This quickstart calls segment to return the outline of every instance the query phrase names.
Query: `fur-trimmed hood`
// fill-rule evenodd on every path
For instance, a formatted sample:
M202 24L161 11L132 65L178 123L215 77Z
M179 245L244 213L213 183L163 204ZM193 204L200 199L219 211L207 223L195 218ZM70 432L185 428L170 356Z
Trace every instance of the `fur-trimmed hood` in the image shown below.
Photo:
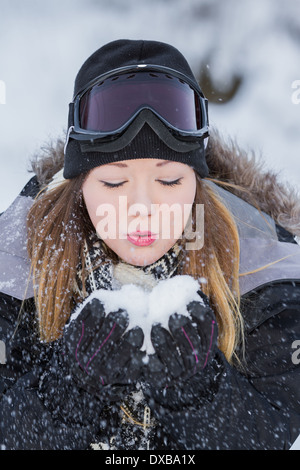
M210 171L209 178L230 184L226 189L271 216L277 224L283 227L294 235L300 237L300 196L298 191L287 183L283 184L276 173L264 168L265 162L253 153L246 152L235 142L231 140L225 142L216 131L213 131L209 140L207 152L207 161ZM31 170L35 173L40 184L44 185L49 183L54 175L63 167L64 156L63 151L64 143L61 138L49 144L41 149L41 153L35 155L31 161Z

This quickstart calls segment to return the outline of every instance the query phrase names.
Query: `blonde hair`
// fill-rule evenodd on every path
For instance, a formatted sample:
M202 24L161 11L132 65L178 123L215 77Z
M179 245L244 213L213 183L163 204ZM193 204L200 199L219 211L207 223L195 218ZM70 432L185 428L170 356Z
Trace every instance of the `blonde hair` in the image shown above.
M194 207L198 204L204 204L204 244L202 250L188 251L185 257L186 261L183 265L183 273L188 274L199 280L201 289L208 297L216 316L219 332L218 340L220 348L229 362L231 361L237 346L243 343L243 320L240 311L239 272L240 247L238 230L231 214L211 187L207 184L206 180L202 180L197 175L197 189Z
M84 203L81 189L85 174L71 180L67 180L54 188L40 193L29 212L27 220L28 234L28 251L31 262L31 274L37 287L35 297L38 314L40 337L42 341L49 342L56 340L61 336L63 328L78 300L74 293L74 284L79 262L84 266L84 240L94 230ZM205 241L202 250L190 250L185 253L181 274L188 274L199 280L200 288L209 298L216 315L219 331L219 347L230 362L237 346L241 342L243 328L239 305L239 235L232 216L208 184L197 176L197 188L193 211L197 204L204 204Z

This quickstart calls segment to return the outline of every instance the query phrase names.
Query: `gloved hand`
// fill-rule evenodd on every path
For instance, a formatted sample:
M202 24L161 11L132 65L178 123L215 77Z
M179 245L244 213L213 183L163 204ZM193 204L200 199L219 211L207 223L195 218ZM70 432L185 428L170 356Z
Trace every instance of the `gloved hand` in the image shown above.
M64 329L64 333L58 348L54 353L50 368L44 372L40 385L40 394L46 406L54 414L62 416L67 422L91 422L103 407L121 399L128 394L139 375L142 367L142 359L145 353L140 351L143 341L143 331L139 328L135 328L125 333L129 321L127 312L120 310L106 315L102 304L99 299L94 298L84 306L77 317L70 322Z
M94 298L91 302L87 303L76 320L72 321L66 329L63 339L63 346L68 361L70 373L79 386L96 395L101 396L109 385L129 385L136 381L140 372L141 361L144 354L140 351L144 336L141 328L134 328L125 333L129 323L129 317L125 310L109 313L106 317L103 305L100 300Z
M220 372L218 365L214 359L218 351L217 342L218 329L214 313L207 303L193 301L187 307L190 317L174 314L169 317L169 332L159 324L153 325L151 333L151 340L155 350L155 355L151 357L145 375L144 393L158 403L166 407L176 409L192 405L203 398L208 399L211 392L211 384Z

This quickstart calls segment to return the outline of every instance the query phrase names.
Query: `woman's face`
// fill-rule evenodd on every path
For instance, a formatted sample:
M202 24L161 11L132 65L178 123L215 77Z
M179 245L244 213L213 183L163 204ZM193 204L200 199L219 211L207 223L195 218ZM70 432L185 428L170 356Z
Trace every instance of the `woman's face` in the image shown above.
M161 258L174 244L181 237L190 214L196 191L196 178L193 169L187 165L180 163L157 159L135 159L100 166L90 171L83 184L83 196L91 220L100 238L125 262L138 266L146 266Z

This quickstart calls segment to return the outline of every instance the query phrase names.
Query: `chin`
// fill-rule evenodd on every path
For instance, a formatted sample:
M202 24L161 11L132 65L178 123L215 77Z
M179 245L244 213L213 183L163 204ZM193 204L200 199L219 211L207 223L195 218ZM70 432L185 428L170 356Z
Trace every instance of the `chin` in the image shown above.
M160 246L155 245L147 247L133 247L127 248L126 253L118 253L119 257L125 262L134 266L141 267L147 266L153 264L158 260L172 247L175 242L176 241Z
M144 248L144 253L138 253L140 254L135 253L131 256L129 255L121 257L123 261L134 266L141 267L147 266L153 263L159 259L164 253L160 254L162 255L151 253L145 253L145 249Z

